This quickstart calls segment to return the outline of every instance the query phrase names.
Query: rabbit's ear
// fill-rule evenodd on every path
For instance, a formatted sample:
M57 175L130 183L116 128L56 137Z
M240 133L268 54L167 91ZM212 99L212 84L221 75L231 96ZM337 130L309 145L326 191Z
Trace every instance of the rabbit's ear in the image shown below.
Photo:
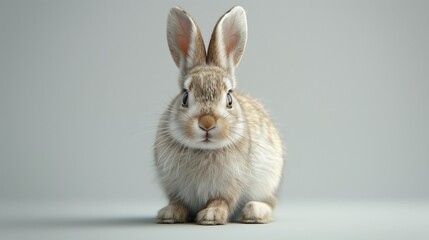
M245 10L241 6L236 6L223 15L218 21L213 31L209 45L207 57L207 62L221 67L233 74L234 73L234 69L238 64L244 51L247 39L247 22Z
M173 58L176 64L182 73L186 73L188 70L197 65L205 64L206 58L205 46L198 27L190 15L179 7L173 7L170 11L167 23L167 38L170 51Z

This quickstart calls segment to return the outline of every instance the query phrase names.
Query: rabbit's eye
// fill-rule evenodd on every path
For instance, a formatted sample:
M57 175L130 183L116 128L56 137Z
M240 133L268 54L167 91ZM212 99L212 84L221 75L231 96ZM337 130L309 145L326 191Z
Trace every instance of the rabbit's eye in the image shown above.
M182 100L182 107L187 107L188 105L188 93L185 89Z
M231 94L230 96L230 92L228 92L227 95L227 108L230 109L232 108L232 104L233 100Z

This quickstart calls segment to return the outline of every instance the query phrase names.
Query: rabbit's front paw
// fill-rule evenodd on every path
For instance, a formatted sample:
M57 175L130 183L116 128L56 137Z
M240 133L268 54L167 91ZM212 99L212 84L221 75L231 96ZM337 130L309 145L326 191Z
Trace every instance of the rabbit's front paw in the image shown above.
M197 218L197 223L203 225L222 225L227 223L228 215L228 211L225 207L219 206L217 207L209 207L202 210L198 213Z

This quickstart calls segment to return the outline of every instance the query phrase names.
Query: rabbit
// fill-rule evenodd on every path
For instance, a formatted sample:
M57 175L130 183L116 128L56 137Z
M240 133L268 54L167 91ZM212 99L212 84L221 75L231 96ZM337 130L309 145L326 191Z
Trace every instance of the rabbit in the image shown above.
M247 22L245 10L239 5L229 10L218 20L211 37L207 52L199 28L191 16L180 7L173 7L168 15L167 32L168 45L173 59L179 70L179 80L180 92L172 101L160 119L154 145L154 162L160 182L169 200L169 204L158 212L157 223L173 223L194 222L204 225L222 225L234 220L246 223L267 223L272 221L273 210L275 206L284 163L284 150L279 134L263 106L254 98L235 91L236 84L235 69L239 63L245 48L247 39Z

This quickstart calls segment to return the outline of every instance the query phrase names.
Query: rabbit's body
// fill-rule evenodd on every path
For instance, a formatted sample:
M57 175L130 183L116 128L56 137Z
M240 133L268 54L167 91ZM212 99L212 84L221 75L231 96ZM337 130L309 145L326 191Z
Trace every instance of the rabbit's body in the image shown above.
M173 100L161 118L155 144L155 162L162 185L170 200L170 204L158 212L158 221L164 223L184 222L196 215L197 222L201 224L224 224L232 214L243 206L241 219L245 222L262 223L270 221L272 208L275 204L277 190L282 176L283 160L283 147L278 133L267 113L259 102L248 96L233 91L235 84L234 68L238 63L244 48L247 31L244 12L241 7L236 7L222 17L215 28L207 57L198 28L188 14L179 8L173 8L169 17L168 39L173 58L181 71L179 81L183 92ZM231 44L227 41L220 42L216 32L223 31L223 38L228 32L222 28L223 21L234 24L226 28L234 34ZM230 57L224 60L221 51Z

